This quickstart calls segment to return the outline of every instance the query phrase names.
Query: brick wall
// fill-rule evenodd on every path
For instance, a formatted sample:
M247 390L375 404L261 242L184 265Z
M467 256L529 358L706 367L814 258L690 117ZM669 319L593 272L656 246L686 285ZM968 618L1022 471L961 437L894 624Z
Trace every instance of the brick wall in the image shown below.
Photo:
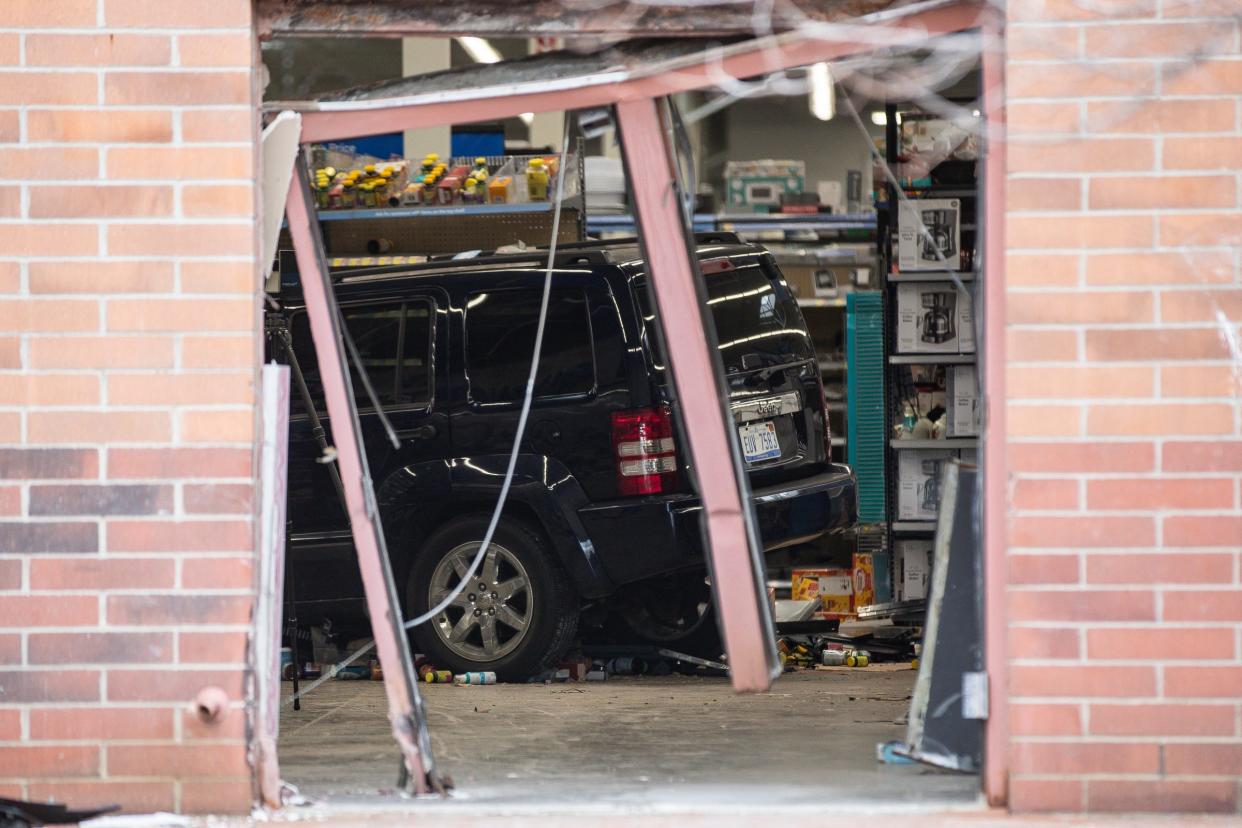
M1239 279L1242 60L1235 3L1209 0L1010 0L1007 69L1010 126L1007 239L1009 542L1011 801L1014 810L1238 810L1242 758L1239 700L1242 694L1239 473L1242 469L1238 398L1242 296Z
M0 9L0 796L65 799L76 805L118 802L133 810L245 811L252 798L245 754L247 629L253 600L255 390L259 321L256 285L255 100L250 4L244 0L4 0ZM208 684L225 688L234 704L223 723L207 727L186 711L187 703Z

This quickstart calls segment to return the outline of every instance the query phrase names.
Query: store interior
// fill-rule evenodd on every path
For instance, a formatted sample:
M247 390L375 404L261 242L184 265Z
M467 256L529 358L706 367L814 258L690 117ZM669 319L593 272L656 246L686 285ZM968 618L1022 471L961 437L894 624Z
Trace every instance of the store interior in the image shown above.
M981 342L979 67L975 60L933 61L929 51L908 51L875 63L825 64L739 82L737 88L678 94L664 110L682 151L687 223L695 233L725 233L768 251L810 337L828 428L824 462L847 466L857 480L856 514L846 527L767 551L762 560L782 672L765 694L735 694L718 636L660 639L608 621L606 600L584 599L577 631L558 663L537 675L475 687L412 646L435 763L454 786L450 798L418 807L508 807L559 800L596 802L601 812L665 801L726 808L737 798L789 807L977 808L982 724L964 709L945 716L944 682L982 668L980 597L967 587L982 568L972 524L982 405L977 368ZM639 238L615 117L593 109L415 130L312 147L310 173L328 264L345 272L384 274L447 259L546 250L556 224L558 244ZM374 652L341 664L370 643L364 602L321 601L312 584L329 565L307 533L288 542L279 762L293 802L314 806L394 806L400 757ZM466 38L277 38L263 44L268 102L320 99L414 75L447 73L561 48L597 50L602 44ZM675 626L713 625L710 577L699 574L630 585L653 616L678 606ZM290 511L336 508L328 469L312 484L294 479L291 447ZM286 235L271 289L276 304L299 278ZM934 76L917 96L897 97L924 62Z

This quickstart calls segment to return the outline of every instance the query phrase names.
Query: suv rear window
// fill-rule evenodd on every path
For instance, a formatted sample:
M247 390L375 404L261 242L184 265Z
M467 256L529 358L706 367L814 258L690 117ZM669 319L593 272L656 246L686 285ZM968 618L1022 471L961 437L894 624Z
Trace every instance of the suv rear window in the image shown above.
M796 301L780 278L779 272L756 263L736 268L705 273L707 303L712 314L724 367L727 373L756 369L766 365L781 364L814 358L814 349ZM653 319L651 301L645 282L637 282L635 291L641 312L646 319ZM659 362L661 357L653 352L653 357Z
M472 293L467 300L465 322L465 350L470 402L481 405L509 404L522 400L532 357L542 291L525 288ZM586 296L582 290L554 289L551 293L535 390L536 398L584 396L593 392L597 384L591 327Z
M346 325L381 406L427 405L431 399L431 333L432 305L425 301L410 301L399 304L344 306L342 310ZM313 400L321 401L323 391L307 315L299 312L290 322L293 346ZM348 359L356 405L361 410L372 409L372 403L358 376L353 360ZM300 395L293 393L293 413L303 412Z

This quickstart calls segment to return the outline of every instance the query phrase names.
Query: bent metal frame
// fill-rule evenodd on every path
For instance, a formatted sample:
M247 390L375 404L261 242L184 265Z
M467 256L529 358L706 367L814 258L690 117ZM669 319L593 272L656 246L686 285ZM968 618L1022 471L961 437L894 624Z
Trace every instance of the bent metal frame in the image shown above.
M704 313L693 240L677 198L676 164L660 101L671 94L714 87L722 77L745 78L841 58L884 47L914 47L935 36L979 28L999 42L1000 20L985 4L937 0L857 18L837 33L811 37L799 32L764 37L656 64L542 82L522 81L500 86L372 100L272 103L268 111L296 110L302 117L302 145L425 127L514 117L522 113L613 107L634 200L634 210L669 351L669 360L684 419L697 488L703 504L703 529L719 618L735 691L765 691L779 672L748 485L728 411L724 380ZM445 783L436 769L361 439L358 416L344 360L339 323L303 152L290 184L286 208L331 421L352 425L336 431L335 446L389 704L391 722L413 793L444 791ZM985 190L986 226L984 261L988 272L999 274L1002 262L1003 132L1001 57L995 47L983 49L984 104L988 129ZM990 611L986 633L991 706L985 745L984 788L993 805L1005 802L1007 732L1004 694L1003 621ZM1003 450L984 454L986 593L989 603L1001 599L1003 586ZM1000 297L989 287L985 323L990 352L984 368L988 431L995 429L1002 413L1003 325ZM851 37L849 28L866 29L866 37ZM984 282L999 289L1000 278Z

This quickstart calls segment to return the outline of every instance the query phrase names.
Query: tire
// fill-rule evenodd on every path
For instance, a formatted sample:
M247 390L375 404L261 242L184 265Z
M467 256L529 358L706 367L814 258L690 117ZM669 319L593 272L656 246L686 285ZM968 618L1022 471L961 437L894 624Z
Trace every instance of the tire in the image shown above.
M412 630L413 644L438 670L496 672L499 681L524 681L556 666L573 641L579 616L578 599L567 576L542 534L521 520L502 518L494 535L492 545L470 583L444 612ZM477 553L487 529L488 517L473 516L455 519L437 530L424 541L412 565L406 587L406 604L410 618L423 614L430 608L433 592L438 603L455 587Z
M617 608L617 615L623 629L622 635L630 642L641 642L708 659L718 659L723 652L723 644L717 623L711 591L701 572L654 579L637 588L631 588Z

